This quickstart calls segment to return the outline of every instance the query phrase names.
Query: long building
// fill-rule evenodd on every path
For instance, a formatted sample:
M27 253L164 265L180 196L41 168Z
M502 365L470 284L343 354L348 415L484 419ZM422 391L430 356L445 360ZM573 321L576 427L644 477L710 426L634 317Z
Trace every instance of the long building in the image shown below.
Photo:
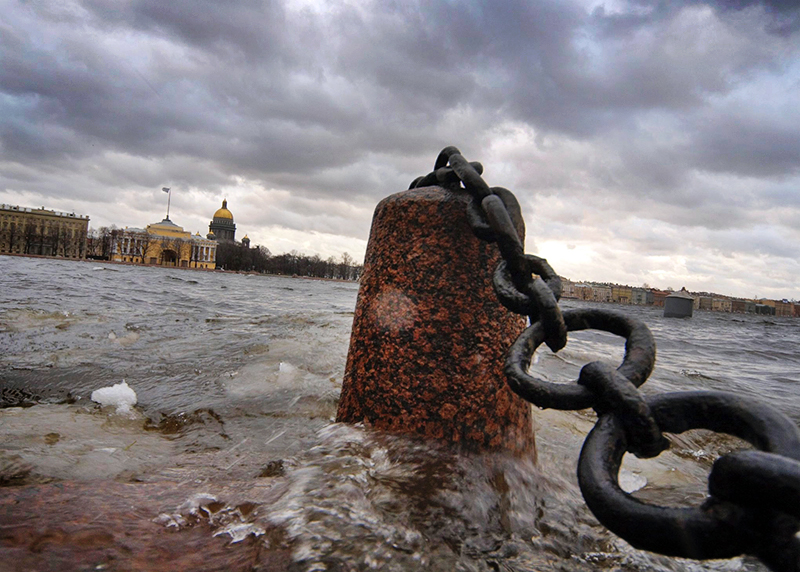
M193 235L166 217L160 222L147 225L146 229L130 228L112 231L112 241L111 260L130 263L191 268L215 269L217 242L200 236L199 234Z
M86 251L89 216L40 208L33 208L1 204L0 209L0 253L30 255L55 256L70 258L85 258Z

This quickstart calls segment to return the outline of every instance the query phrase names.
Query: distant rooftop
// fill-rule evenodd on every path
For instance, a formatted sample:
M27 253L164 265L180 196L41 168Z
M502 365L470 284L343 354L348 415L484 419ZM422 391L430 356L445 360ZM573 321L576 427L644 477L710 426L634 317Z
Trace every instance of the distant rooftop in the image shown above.
M15 211L13 212L27 213L44 214L68 218L89 220L89 215L77 215L74 213L69 213L46 209L44 207L40 208L33 208L4 204L0 204L0 210Z
M156 223L150 226L154 226L156 225L160 226L171 226L182 230L182 227L181 227L173 222L168 218L166 218L161 221L162 222Z

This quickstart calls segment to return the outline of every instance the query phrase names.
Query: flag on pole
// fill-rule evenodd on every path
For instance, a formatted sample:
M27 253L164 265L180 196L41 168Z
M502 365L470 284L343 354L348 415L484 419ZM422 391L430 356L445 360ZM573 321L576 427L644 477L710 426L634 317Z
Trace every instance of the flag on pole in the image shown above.
M162 187L162 191L166 193L168 193L170 190L170 188L164 187Z

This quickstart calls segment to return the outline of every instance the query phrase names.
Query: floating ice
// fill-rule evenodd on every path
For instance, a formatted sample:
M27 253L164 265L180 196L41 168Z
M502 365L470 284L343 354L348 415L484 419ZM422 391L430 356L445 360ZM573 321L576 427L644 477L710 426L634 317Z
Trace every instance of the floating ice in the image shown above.
M645 476L631 472L623 468L619 473L619 485L622 490L628 493L634 492L644 487L648 482Z
M91 400L105 406L116 406L116 414L128 414L132 413L132 408L137 402L137 396L133 389L123 380L123 381L110 387L106 387L93 391L91 395Z

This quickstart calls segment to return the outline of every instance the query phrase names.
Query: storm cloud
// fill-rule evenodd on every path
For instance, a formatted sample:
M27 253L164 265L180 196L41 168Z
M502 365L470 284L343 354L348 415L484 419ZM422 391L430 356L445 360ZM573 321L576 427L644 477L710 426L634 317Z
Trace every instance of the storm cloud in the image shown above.
M161 186L173 187L172 218L189 230L205 232L211 214L226 196L240 232L277 253L292 250L362 258L374 204L430 170L440 148L456 144L470 160L483 161L486 181L515 191L528 223L528 250L545 256L561 274L571 278L714 291L735 295L798 298L800 224L800 12L795 2L594 0L474 2L428 1L379 2L122 0L0 2L0 202L88 213L94 225L142 226L163 217Z

